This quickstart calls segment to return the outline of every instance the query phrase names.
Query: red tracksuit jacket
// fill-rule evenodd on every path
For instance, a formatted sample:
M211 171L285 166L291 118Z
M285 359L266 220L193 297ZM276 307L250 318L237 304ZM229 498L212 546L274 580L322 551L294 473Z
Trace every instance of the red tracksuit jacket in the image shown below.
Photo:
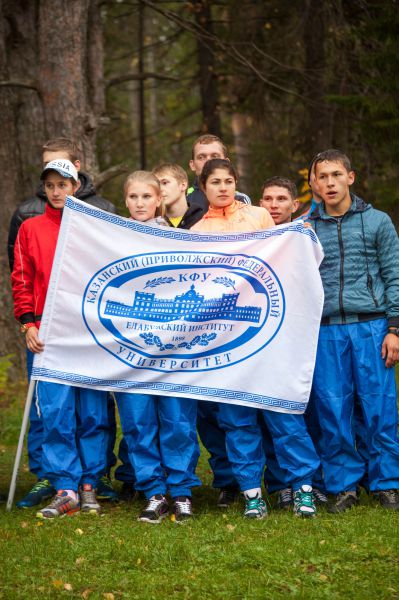
M22 223L16 241L14 251L14 268L11 276L14 305L14 315L21 323L34 322L39 326L41 316L43 311L58 237L62 215L62 210L56 209L47 204L44 214L27 220Z

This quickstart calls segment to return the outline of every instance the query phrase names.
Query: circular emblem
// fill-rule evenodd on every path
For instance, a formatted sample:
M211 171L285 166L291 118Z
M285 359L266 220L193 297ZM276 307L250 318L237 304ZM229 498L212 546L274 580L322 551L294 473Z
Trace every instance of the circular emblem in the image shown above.
M82 307L84 320L96 342L117 359L136 369L149 369L162 372L177 371L203 371L223 368L240 362L270 343L279 329L284 318L285 306L284 294L277 276L267 264L255 257L208 252L154 253L127 257L107 265L93 276L86 287Z

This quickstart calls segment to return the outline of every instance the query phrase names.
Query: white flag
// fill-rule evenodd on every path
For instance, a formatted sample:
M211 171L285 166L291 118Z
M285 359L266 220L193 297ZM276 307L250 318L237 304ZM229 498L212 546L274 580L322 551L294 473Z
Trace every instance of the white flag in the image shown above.
M227 402L283 412L304 413L310 393L323 300L323 291L318 269L324 254L315 234L300 221L261 232L223 235L199 233L141 223L104 212L69 197L65 206L40 332L46 349L35 357L32 378L85 387Z

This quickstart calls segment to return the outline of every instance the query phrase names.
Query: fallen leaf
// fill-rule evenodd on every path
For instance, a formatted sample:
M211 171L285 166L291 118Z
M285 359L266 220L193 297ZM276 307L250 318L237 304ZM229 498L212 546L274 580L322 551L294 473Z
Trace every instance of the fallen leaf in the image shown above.
M315 572L316 570L316 569L315 565L311 564L308 564L306 568L307 572L312 573L310 572Z
M79 557L75 560L75 564L77 565L80 565L86 561L85 557Z
M22 522L21 523L21 528L26 528L28 525L29 524L25 521L24 521Z
M142 561L141 558L138 558L136 562L137 565L140 565Z
M351 548L352 550L356 550L357 549L357 545L355 544L351 544Z
M58 579L57 580L53 580L52 583L53 587L55 587L57 589L61 589L63 586L64 585L62 580Z
M226 514L223 514L223 519L227 519L228 518Z
M92 590L91 589L87 589L82 592L82 598L85 600L87 600L92 592Z
M83 535L83 533L84 533L82 529L78 528L75 530L75 533L79 535Z
M107 600L115 600L115 597L113 593L103 593L103 597Z
M41 521L37 521L36 526L37 524L37 527L43 526L43 522Z
M328 576L322 573L319 575L319 579L322 581L326 581L328 580Z
M227 530L232 532L233 531L235 530L236 526L235 526L231 524L227 524L226 527Z
M320 540L319 543L321 545L325 544L325 540Z
M72 591L73 589L72 585L69 583L65 583L64 585L64 589L67 591Z

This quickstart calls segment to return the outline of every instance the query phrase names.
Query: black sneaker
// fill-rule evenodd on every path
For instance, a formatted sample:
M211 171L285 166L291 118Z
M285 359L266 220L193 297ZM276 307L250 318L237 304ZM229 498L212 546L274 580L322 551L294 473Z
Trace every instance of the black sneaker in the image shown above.
M182 496L174 498L174 508L173 506L174 519L176 523L181 523L192 518L193 517L192 506L191 498L186 496Z
M155 524L159 523L168 515L169 507L165 497L161 494L157 494L150 498L146 507L141 513L138 519L139 521L151 523Z
M358 497L356 491L345 491L347 492L342 492L338 494L335 498L335 502L328 508L328 512L333 513L342 513L356 505L358 502Z
M384 490L378 492L378 498L380 503L383 508L394 510L399 510L399 491L394 489Z
M119 499L123 502L131 502L135 500L137 496L137 492L135 489L133 484L127 482L123 482L122 486L119 492Z
M239 493L239 490L235 487L227 487L225 488L221 488L218 498L217 504L218 508L227 508L231 506L236 500Z
M328 498L326 494L319 489L317 488L313 488L313 493L314 499L317 505L325 506L328 502Z
M286 488L277 492L277 507L280 509L286 510L290 510L293 506L294 501L292 488Z

